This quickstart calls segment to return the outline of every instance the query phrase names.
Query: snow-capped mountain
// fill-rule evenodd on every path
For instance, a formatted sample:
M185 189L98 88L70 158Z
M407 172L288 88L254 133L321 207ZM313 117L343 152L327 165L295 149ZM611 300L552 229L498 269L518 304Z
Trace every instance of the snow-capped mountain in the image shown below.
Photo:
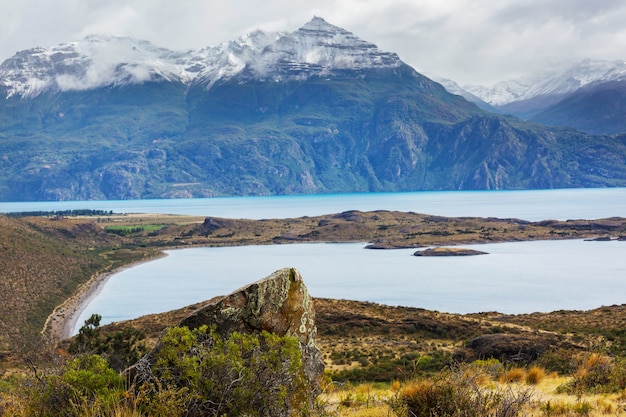
M63 44L49 48L36 48L19 52L0 65L0 84L6 86L8 96L19 95L26 97L33 97L45 91L66 91L91 89L108 85L123 85L161 79L186 81L188 77L183 65L187 55L156 47L149 42L123 37L101 36L89 36L81 41Z
M363 68L376 68L391 67L400 65L400 61L396 54L380 51L375 45L362 40L346 30L329 24L321 18L315 17L300 29L290 34L282 36L275 42L267 46L257 58L254 69L258 75L277 71L286 74L294 70L299 71L304 68L315 73L323 73L330 70L342 69L357 70Z
M107 86L117 86L154 81L176 81L185 84L204 84L209 88L218 80L230 78L245 71L248 77L261 78L269 77L278 80L288 77L305 77L312 74L323 74L334 70L393 67L402 64L397 55L380 51L375 45L362 40L346 30L330 24L320 17L315 18L293 33L269 33L257 31L218 46L183 52L177 52L155 46L149 42L123 37L101 36L90 36L80 41L60 45L48 48L36 48L19 52L0 65L0 85L6 86L7 96L35 97L45 91L61 91L84 90Z
M22 51L0 65L0 201L208 197L224 195L259 195L389 191L624 186L626 182L626 145L621 137L592 136L571 130L555 131L483 110L401 62L395 54L385 52L345 30L316 18L292 33L268 33L257 31L218 46L188 51L174 51L129 38L92 36L77 42ZM596 103L609 103L611 108L623 108L596 91L595 107L607 112ZM584 107L572 102L568 108L589 114L589 100L583 100ZM614 131L626 133L626 126L615 125Z
M458 86L447 86L454 94L462 94L472 102L471 95L476 96L493 106L493 111L512 114L523 119L553 126L563 126L594 134L615 134L624 132L626 128L625 116L626 100L626 62L622 60L608 61L587 59L571 66L555 70L538 72L521 78L500 82L490 87L472 85L463 87L460 92Z
M619 81L626 79L626 64L623 60L611 61L586 59L572 66L555 70L537 72L528 76L511 80L499 82L490 87L475 85L467 85L462 88L478 97L495 107L501 107L510 103L528 100L543 96L556 96L561 97L592 83Z
M475 104L484 110L495 112L498 110L492 106L479 97L467 90L460 86L459 84L452 80L435 76L428 76L433 80L441 84L449 93L461 96L467 100Z

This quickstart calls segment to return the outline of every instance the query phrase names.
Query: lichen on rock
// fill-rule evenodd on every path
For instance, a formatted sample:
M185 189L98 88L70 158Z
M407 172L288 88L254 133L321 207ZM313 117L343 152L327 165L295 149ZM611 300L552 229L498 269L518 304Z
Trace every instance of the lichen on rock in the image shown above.
M203 325L215 325L218 333L224 338L234 332L247 333L257 333L264 330L282 336L287 335L296 336L301 343L306 374L313 386L317 386L324 370L324 363L320 352L315 343L317 332L313 302L299 272L294 268L283 268L265 278L243 287L207 306L200 309L181 321L180 326L186 326L190 328L197 328Z
M302 356L302 371L308 383L305 403L312 405L320 390L320 384L324 370L324 364L321 353L315 343L317 332L313 302L299 272L293 268L284 268L273 273L267 277L241 288L226 296L216 298L213 302L205 305L180 322L178 327L186 327L190 329L198 329L204 326L209 326L225 340L235 333L261 335L264 331L280 336L292 336L297 338ZM141 375L152 375L151 369L161 347L157 345L155 349L127 372L127 377L138 382L145 378ZM285 415L293 415L288 410Z

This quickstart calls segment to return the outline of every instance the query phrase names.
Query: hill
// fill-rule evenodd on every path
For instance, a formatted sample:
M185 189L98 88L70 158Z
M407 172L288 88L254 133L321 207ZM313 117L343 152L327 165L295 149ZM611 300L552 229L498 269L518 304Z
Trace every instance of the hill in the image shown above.
M0 318L2 325L0 336L0 350L4 351L21 346L36 345L37 337L45 319L55 307L71 295L78 284L88 279L92 272L103 266L98 257L83 248L81 243L87 243L84 238L85 229L79 224L69 225L62 219L43 230L36 224L22 220L0 216L0 228L2 235L0 255L0 286L3 296L3 301L0 307ZM96 229L87 224L88 231L97 236Z
M2 215L0 219L0 286L3 296L3 302L0 307L0 351L3 356L18 352L25 355L34 354L46 347L50 340L41 334L48 317L56 308L76 293L79 288L91 279L118 266L154 255L151 250L120 247L120 237L107 233L92 221L72 217L57 216L47 217L9 217Z

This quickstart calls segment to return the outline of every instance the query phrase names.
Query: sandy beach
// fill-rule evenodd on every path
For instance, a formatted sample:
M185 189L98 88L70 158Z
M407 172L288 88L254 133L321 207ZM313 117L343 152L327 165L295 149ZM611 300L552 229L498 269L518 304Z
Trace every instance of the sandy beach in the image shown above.
M55 309L48 317L41 332L51 343L56 344L62 340L72 336L72 332L80 315L88 305L100 292L110 277L126 269L167 256L164 252L159 255L123 266L110 271L106 271L92 277L90 280L78 287L74 294Z

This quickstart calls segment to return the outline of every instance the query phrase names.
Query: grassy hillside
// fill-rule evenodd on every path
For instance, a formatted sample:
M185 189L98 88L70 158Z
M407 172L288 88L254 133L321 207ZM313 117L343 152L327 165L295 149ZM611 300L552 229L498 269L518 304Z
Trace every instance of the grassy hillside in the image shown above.
M4 298L0 308L0 317L2 321L2 331L0 335L0 344L2 350L34 339L38 329L42 329L45 319L56 306L70 296L78 284L87 280L92 273L102 266L97 257L82 249L79 244L72 241L72 226L62 228L68 235L50 233L54 230L42 230L35 224L22 220L0 216L1 243L0 258L0 288Z
M40 343L40 333L47 318L56 307L72 295L78 287L96 274L124 262L141 259L147 251L125 250L119 246L117 236L106 233L92 221L73 218L55 217L35 217L15 218L0 216L0 291L3 295L3 301L0 306L0 349L6 353L11 351L32 352Z
M327 368L327 382L317 415L348 416L407 415L403 407L417 407L424 387L452 384L455 391L479 378L482 385L474 387L483 395L500 394L508 401L510 393L525 392L525 384L540 388L540 393L523 399L524 416L622 415L624 400L618 394L626 388L626 306L608 306L589 311L564 311L507 316L496 312L463 315L345 300L315 299L318 340ZM68 341L62 343L50 362L29 362L29 370L13 358L34 359L43 342L39 334L49 313L95 274L157 254L159 248L198 245L228 245L285 243L301 241L371 241L381 248L510 240L573 238L617 238L626 236L626 219L528 222L511 219L448 218L411 213L351 211L334 215L293 219L241 220L160 215L131 215L0 217L0 283L4 301L0 311L2 352L0 374L35 374L23 380L11 377L0 380L0 415L33 415L28 404L46 404L65 395L67 391L40 391L45 381L56 389L69 383L83 391L86 381L72 379L76 360L63 365L71 349ZM127 337L150 348L166 329L191 313L204 302L184 309L100 327L101 340L124 351ZM120 401L115 404L117 415L144 415L136 403ZM122 383L101 359L91 359L89 367ZM89 403L74 405L80 416L97 415L100 405ZM119 398L136 398L122 386L114 385ZM437 400L447 404L452 400L444 396ZM64 320L58 310L56 319ZM71 402L60 404L68 409ZM177 394L166 390L163 395Z

